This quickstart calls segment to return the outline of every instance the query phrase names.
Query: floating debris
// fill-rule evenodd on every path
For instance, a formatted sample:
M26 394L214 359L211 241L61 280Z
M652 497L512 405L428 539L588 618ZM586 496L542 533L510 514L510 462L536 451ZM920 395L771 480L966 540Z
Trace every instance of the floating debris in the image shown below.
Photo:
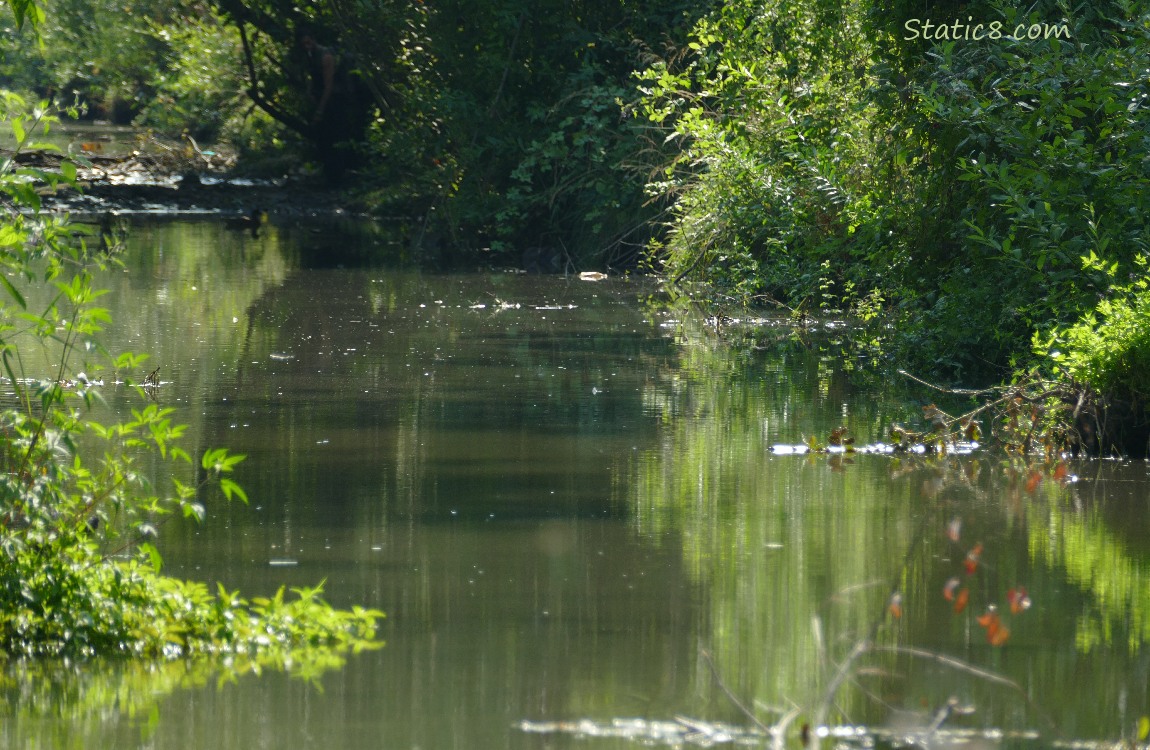
M586 271L579 274L579 279L583 281L600 281L608 278L608 275L604 273L595 271Z
M896 445L880 443L855 446L831 446L800 444L775 444L770 447L770 452L775 455L804 455L810 453L816 453L832 455L855 454L890 455L897 453L908 453L922 455L939 450L937 446L919 443L911 445ZM945 453L951 455L968 455L977 451L981 445L975 442L946 443Z
M575 721L522 721L516 726L523 732L543 734L567 734L582 738L618 738L631 740L648 745L653 745L711 747L717 745L732 745L753 746L762 745L766 737L761 731L719 723L704 722L677 716L673 721L650 721L642 719L615 719L609 722L598 722L587 719Z
M721 745L763 747L779 747L778 739L756 728L677 717L673 720L616 719L605 722L588 719L569 721L521 721L516 726L520 731L538 734L563 734L582 739L611 738L633 741L640 745L679 747L712 747ZM896 747L961 746L982 742L997 746L1006 741L1038 741L1042 739L1040 732L1029 730L1017 731L939 728L935 727L909 728L850 726L834 726L813 730L818 737L835 739L838 747L870 748L879 743ZM1104 743L1053 742L1054 747L1096 748L1113 747Z

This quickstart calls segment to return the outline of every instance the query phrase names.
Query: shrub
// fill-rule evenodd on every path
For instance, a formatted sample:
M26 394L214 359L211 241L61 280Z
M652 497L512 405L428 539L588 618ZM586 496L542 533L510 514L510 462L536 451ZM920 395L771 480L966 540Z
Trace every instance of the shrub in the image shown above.
M151 542L163 517L176 513L199 519L205 510L198 498L211 484L229 499L247 499L230 475L242 458L223 449L208 449L198 462L202 481L190 480L192 457L178 444L185 427L173 421L174 412L143 399L149 379L131 382L146 358L129 353L113 356L102 347L99 335L112 319L97 302L105 292L94 285L94 272L116 263L116 242L106 228L85 232L61 218L39 213L38 183L52 186L75 179L76 167L66 160L59 174L15 168L13 157L0 164L0 240L0 363L10 395L0 409L0 651L10 655L92 656L121 654L150 657L224 655L250 667L299 664L330 665L346 650L372 646L377 612L360 608L337 612L320 599L321 588L296 590L289 600L282 589L270 599L244 599L221 588L214 596L204 586L162 576L160 555ZM126 420L104 423L93 416L105 382L124 381L140 390L142 405ZM37 127L52 123L43 106L8 118L20 150ZM148 474L162 464L173 478L165 488L154 485ZM25 108L21 99L8 93L0 101L3 113Z
M1076 381L1089 386L1100 394L1136 404L1143 404L1150 395L1150 292L1146 280L1141 280L1132 286L1118 289L1075 323L1055 330L1047 337L1035 337L1036 354L1046 355Z

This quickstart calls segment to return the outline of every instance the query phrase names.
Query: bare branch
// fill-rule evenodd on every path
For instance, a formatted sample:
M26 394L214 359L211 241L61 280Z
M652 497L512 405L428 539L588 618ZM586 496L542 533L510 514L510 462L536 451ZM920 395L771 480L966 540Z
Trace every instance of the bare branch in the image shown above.
M247 34L245 22L239 21L238 25L245 62L248 72L250 85L247 92L255 104L280 123L305 136L311 136L311 127L302 119L283 111L263 95L255 63L253 49Z

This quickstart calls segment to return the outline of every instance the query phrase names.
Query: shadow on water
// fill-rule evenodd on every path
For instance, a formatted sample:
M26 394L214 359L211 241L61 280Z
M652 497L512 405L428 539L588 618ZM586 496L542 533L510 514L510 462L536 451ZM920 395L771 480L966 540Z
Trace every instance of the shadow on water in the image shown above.
M668 308L649 280L581 280L502 273L439 273L414 266L407 241L376 226L274 224L257 239L199 221L140 224L133 232L125 272L110 275L114 347L151 351L166 381L155 396L187 422L189 448L223 445L248 456L241 477L251 505L211 505L202 526L171 519L157 540L170 572L258 595L324 580L329 601L385 609L384 650L357 656L313 686L278 674L218 685L213 678L173 679L173 665L142 668L87 664L56 671L7 666L5 743L153 747L633 747L639 744L768 744L730 694L769 726L796 707L787 742L794 747L844 664L850 665L826 715L844 743L1052 746L1059 736L1091 741L1131 738L1149 702L1150 559L1138 533L1148 516L1145 463L1072 464L1073 483L1041 461L990 455L782 455L774 449L845 426L861 443L881 441L891 423L912 421L922 406L889 384L861 386L837 350L764 324L732 348L690 309ZM1010 636L995 645L981 620L993 604ZM109 409L138 405L133 394L109 390ZM1012 596L1022 587L1032 606L1011 612ZM873 649L851 662L852 648L869 636ZM940 708L956 706L933 731Z

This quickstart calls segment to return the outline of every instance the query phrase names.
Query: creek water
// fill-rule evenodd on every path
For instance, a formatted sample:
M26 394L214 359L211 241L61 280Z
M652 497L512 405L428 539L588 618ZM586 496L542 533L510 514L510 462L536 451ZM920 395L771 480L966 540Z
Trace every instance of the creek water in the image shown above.
M382 650L358 654L312 683L275 671L221 683L211 671L180 664L9 665L0 741L7 747L553 748L740 743L766 745L728 693L770 725L795 708L789 747L820 706L856 643L871 638L874 649L850 663L830 705L835 724L867 727L851 744L919 738L953 697L955 709L929 740L1036 746L1131 737L1148 704L1150 571L1146 463L1070 462L1071 483L1038 462L996 456L788 455L778 450L845 425L861 444L882 441L892 421L913 424L926 397L892 383L868 382L834 344L844 330L795 331L768 320L722 336L687 300L671 306L653 281L621 277L594 282L496 272L432 273L406 263L406 244L363 224L270 224L258 239L203 219L134 225L122 270L109 275L112 348L150 352L159 372L158 402L178 408L190 450L224 445L248 456L238 475L251 504L210 502L204 524L170 520L157 540L168 573L258 595L323 582L329 602L383 609ZM1010 638L993 646L978 618L995 604ZM945 594L952 577L970 602L961 613ZM108 389L112 409L138 405L135 394ZM1032 606L1012 614L1009 594L1024 587Z

